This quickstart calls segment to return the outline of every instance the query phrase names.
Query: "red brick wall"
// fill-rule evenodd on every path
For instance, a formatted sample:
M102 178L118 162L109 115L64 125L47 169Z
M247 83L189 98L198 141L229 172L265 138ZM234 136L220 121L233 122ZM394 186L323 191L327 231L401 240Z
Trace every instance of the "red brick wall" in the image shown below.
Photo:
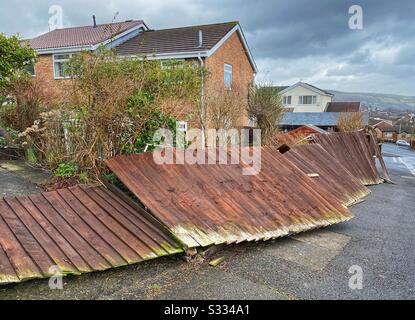
M246 53L242 42L237 32L232 34L232 36L211 56L205 59L205 64L209 73L206 83L207 94L211 91L224 90L224 63L232 65L233 77L232 86L232 90L240 90L241 94L244 98L246 103L248 96L248 88L253 81L255 72L250 63L247 53ZM244 113L241 125L243 126L248 125L248 118L246 112Z
M48 85L49 89L54 90L57 92L62 93L68 88L70 84L70 80L66 79L61 79L55 80L54 77L53 59L53 55L39 55L35 67L35 74L37 78L41 80Z

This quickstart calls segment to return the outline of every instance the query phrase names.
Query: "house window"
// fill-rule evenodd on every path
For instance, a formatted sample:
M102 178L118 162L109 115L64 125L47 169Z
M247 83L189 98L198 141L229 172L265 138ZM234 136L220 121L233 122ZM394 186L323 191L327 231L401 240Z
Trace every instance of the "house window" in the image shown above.
M299 104L316 104L317 97L315 96L300 96L299 99Z
M170 59L166 60L161 60L161 69L166 70L171 70L178 67L183 67L184 65L185 60L183 59Z
M283 99L283 104L286 105L291 105L292 97L290 96L284 96Z
M66 70L65 71L67 62L68 63L72 56L72 54L58 54L53 56L54 60L54 78L57 79L69 78L70 76Z
M224 64L224 84L226 88L231 88L232 84L232 80L233 76L232 72L232 65L226 64Z
M24 67L25 71L29 73L30 75L35 76L35 63L33 62L29 64L28 64Z

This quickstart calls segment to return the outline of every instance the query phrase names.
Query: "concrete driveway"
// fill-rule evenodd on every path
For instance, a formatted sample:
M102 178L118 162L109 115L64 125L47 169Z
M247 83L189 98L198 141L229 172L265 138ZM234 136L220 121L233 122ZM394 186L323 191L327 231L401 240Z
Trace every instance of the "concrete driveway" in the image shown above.
M385 146L384 150L389 156L384 159L396 184L387 184L371 187L372 193L365 201L351 208L356 217L347 223L293 237L260 244L246 244L230 247L215 256L227 256L227 260L218 267L210 267L207 262L197 259L189 263L178 256L156 260L106 272L65 278L63 290L49 290L48 281L35 281L0 288L0 299L415 299L415 251L413 247L415 240L415 172L411 172L411 163L415 164L415 152L393 146ZM359 283L354 281L357 275L361 276L361 289L348 285ZM4 174L0 179L2 186Z

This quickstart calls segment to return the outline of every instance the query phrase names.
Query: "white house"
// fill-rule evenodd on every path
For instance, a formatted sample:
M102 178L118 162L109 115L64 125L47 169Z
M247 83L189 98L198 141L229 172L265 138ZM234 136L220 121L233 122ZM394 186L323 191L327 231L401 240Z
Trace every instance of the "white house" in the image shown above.
M283 104L285 108L290 109L294 112L325 112L329 103L331 103L334 95L328 92L306 83L302 82L299 82L289 87L277 87L281 95L283 100Z

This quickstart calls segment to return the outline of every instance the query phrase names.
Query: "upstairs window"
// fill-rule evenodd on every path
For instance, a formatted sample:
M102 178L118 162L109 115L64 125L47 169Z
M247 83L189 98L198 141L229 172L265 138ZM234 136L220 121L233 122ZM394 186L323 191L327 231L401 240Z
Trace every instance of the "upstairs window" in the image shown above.
M229 88L230 89L232 85L233 75L232 65L228 64L224 64L224 82L225 88Z
M291 105L292 101L292 96L283 96L283 104L286 105Z
M66 65L69 61L71 58L73 54L57 54L53 56L54 60L54 78L56 79L60 79L69 78L70 76L65 69L66 69Z
M317 96L300 96L299 99L299 104L303 104L307 105L307 104L311 105L312 104L316 104Z

